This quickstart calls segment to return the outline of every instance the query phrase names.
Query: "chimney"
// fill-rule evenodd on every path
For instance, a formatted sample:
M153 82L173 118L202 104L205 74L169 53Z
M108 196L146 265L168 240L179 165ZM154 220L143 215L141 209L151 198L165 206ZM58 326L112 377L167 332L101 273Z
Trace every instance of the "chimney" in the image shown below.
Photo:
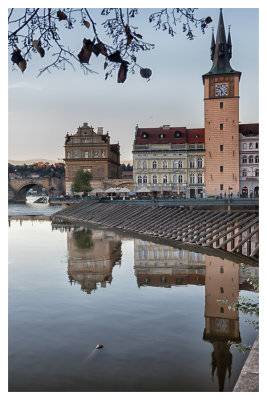
M103 135L103 127L97 127L97 134L99 135Z

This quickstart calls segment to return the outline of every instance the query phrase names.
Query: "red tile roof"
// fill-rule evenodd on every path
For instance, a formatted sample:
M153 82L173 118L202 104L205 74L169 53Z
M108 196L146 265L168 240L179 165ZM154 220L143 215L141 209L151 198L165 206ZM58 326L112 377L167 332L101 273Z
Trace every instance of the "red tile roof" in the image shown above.
M252 124L239 124L239 132L245 136L254 134L255 136L259 135L259 123L256 123Z
M197 143L204 143L205 137L205 128L189 129L185 127L160 127L158 128L138 128L136 136L135 145L158 144L174 144ZM165 137L159 137L162 133ZM143 137L147 134L147 138Z

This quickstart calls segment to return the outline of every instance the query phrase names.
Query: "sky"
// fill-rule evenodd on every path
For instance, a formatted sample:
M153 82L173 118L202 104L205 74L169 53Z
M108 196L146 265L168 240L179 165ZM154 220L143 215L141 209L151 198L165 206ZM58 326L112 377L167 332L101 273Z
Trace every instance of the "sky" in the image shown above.
M86 122L96 129L100 126L104 127L104 133L109 132L112 143L120 142L121 162L131 162L135 127L157 127L167 124L178 127L197 128L204 128L204 92L202 76L210 70L212 63L210 56L211 28L214 27L216 36L219 13L219 8L198 8L197 17L211 17L213 21L204 35L198 29L194 40L189 41L182 31L182 24L177 25L177 33L173 38L165 32L157 31L147 21L150 9L140 9L139 17L133 20L145 40L156 45L155 49L138 55L138 61L141 66L153 70L150 81L142 78L137 70L135 75L128 74L127 80L122 84L117 83L116 74L106 80L103 65L104 60L91 56L90 67L98 73L84 75L79 65L75 65L75 72L70 66L64 71L52 69L50 74L45 73L38 77L39 69L44 65L46 56L42 59L36 53L23 73L9 61L8 68L8 160L45 159L59 161L64 157L64 138L66 133L75 134L79 126ZM242 72L240 84L240 123L259 123L259 10L255 8L223 8L224 24L227 32L230 24L233 49L231 64L234 69ZM92 39L92 31L82 26L70 31L66 31L62 36L78 54L84 37ZM95 14L99 10L94 9L91 14Z

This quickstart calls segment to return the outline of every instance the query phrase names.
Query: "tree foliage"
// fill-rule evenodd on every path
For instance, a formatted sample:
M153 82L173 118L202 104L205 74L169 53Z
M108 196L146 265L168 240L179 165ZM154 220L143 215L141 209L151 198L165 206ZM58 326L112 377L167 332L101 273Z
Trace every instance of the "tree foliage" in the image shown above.
M86 195L92 190L90 183L91 179L92 179L92 175L89 171L79 170L75 175L72 183L72 187L75 192L83 192L85 196Z
M95 72L89 66L94 65L93 57L103 57L103 67L105 71L105 79L112 75L115 70L117 74L117 82L122 83L126 80L128 72L134 73L139 68L141 77L149 79L152 73L151 69L138 64L137 59L138 53L154 49L155 44L147 42L139 31L139 28L133 25L138 14L142 13L142 9L132 8L105 8L101 9L73 8L58 9L54 8L10 8L8 18L9 29L8 38L8 43L11 55L11 61L16 64L23 73L32 57L38 53L40 57L46 59L47 53L53 51L51 63L46 63L39 72L49 71L53 67L60 69L65 69L67 64L73 66L78 62L84 72ZM190 41L195 37L193 29L200 29L204 34L208 24L213 20L209 17L196 18L196 8L176 8L170 9L165 8L152 10L147 22L153 25L154 29L166 31L170 36L175 36L178 23L181 23L182 30ZM78 25L82 25L85 30L84 36L88 38L81 38L79 49L72 50L62 39L63 35L63 27L68 30L74 30Z

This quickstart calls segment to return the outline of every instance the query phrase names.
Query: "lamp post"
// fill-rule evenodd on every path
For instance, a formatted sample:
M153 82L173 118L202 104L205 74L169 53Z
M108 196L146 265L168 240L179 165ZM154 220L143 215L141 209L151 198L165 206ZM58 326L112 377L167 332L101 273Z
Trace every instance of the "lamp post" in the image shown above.
M229 186L228 189L229 193L228 194L228 212L231 210L230 205L230 192L232 189L233 188Z

